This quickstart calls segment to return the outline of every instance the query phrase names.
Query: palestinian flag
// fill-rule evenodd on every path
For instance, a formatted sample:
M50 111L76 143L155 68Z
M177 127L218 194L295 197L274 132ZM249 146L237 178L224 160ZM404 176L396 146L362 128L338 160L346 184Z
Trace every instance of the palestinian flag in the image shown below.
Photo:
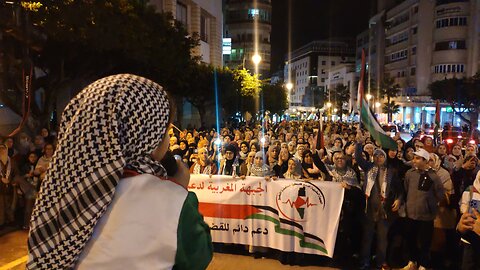
M320 237L304 232L302 225L296 222L281 218L280 219L278 210L268 206L248 205L225 204L209 203L200 202L199 206L199 210L204 217L210 217L228 219L233 219L246 220L251 219L264 220L273 223L275 226L275 233L290 236L296 238L300 246L300 247L314 249L328 255L328 252L324 242ZM295 208L299 211L304 211L302 207L306 203L297 203L298 199L295 203Z
M360 76L360 80L358 86L358 99L360 107L360 122L370 133L374 140L378 142L384 148L396 150L398 146L394 140L389 136L385 132L379 124L370 109L367 102L364 98L364 87L365 61L365 52L366 51L362 50L362 63Z

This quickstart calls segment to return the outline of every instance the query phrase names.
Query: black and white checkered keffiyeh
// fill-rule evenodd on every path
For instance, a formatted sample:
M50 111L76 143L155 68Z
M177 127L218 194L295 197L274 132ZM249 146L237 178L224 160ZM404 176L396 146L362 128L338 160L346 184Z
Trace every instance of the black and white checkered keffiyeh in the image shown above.
M166 171L160 163L152 159L150 155L160 144L168 127L170 113L168 96L161 86L145 78L127 74L121 74L103 78L89 85L70 101L64 111L56 151L50 168L42 185L31 219L31 228L28 241L29 251L27 269L66 269L73 268L85 245L91 236L95 225L105 212L113 198L116 186L126 167L142 173L147 173L159 176L166 176Z

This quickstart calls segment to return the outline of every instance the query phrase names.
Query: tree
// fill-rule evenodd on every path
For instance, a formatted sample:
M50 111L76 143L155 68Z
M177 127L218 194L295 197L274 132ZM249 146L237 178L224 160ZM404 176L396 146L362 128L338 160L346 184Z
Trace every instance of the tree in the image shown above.
M65 0L44 0L38 12L22 11L28 13L30 32L14 25L1 25L8 39L7 46L15 48L15 43L29 48L27 56L33 64L44 76L33 82L34 89L44 88L46 96L45 100L49 101L44 110L33 107L33 115L43 126L48 119L53 109L55 97L64 91L79 90L84 86L94 80L107 75L118 73L133 73L153 79L172 92L184 88L188 79L188 71L199 60L191 55L191 51L198 43L197 35L191 35L178 23L174 21L172 15L158 13L144 1L120 0L81 0L77 1ZM22 64L8 59L6 68L14 71L4 80L8 86L2 89L12 89L16 92L5 103L17 112L21 110L14 99L22 96ZM16 58L14 48L8 52L7 59ZM32 32L30 36L24 34Z
M393 101L390 99L397 97L400 91L400 87L397 83L396 85L394 78L391 77L387 75L385 75L385 77L380 87L380 98L386 98L387 100L383 107L383 112L388 114L388 122L392 122L392 115L399 112L399 106Z
M400 111L400 105L396 104L395 101L391 101L390 103L384 103L384 105L382 109L383 113L389 114L391 116L393 114L399 113ZM389 123L391 120L391 118L389 118Z
M451 106L455 113L457 115L464 121L470 125L471 130L473 130L477 127L478 119L478 109L480 105L480 91L478 91L480 84L480 73L479 73L469 78L453 78L432 82L428 87L431 92L432 99L437 100L437 99L443 102L448 102ZM468 119L465 114L469 115Z
M345 111L344 110L344 104L349 102L350 98L350 91L346 86L342 84L337 84L333 93L333 97L331 97L332 103L332 109L337 109L337 114L340 118L340 121L342 121L342 117L344 113L349 113Z
M285 89L282 83L272 84L265 83L262 87L260 94L260 98L263 98L264 109L269 111L274 114L276 113L281 114L288 108L287 94Z

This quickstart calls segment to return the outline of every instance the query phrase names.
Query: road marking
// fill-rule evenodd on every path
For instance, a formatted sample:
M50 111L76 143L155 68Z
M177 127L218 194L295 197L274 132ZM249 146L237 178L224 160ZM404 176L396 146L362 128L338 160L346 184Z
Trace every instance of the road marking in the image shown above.
M5 270L10 269L23 263L27 262L28 258L28 255L27 255L23 257L22 257L7 264L0 267L0 270Z

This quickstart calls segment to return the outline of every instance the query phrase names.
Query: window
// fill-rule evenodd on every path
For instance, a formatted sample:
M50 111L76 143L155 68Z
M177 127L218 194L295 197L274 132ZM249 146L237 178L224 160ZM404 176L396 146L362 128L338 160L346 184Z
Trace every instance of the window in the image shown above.
M387 46L391 46L405 41L408 40L409 33L407 32L409 31L405 31L401 33L387 38Z
M322 61L322 65L326 65L326 61Z
M418 5L414 7L413 10L413 14L419 13L418 12Z
M176 13L176 20L183 24L184 27L187 28L187 6L179 2L177 2Z
M412 76L416 74L416 67L412 67L410 71L410 75Z
M331 66L335 66L335 61L331 61Z
M200 18L200 39L205 42L208 42L208 19L203 15L201 15Z
M449 17L451 18L446 18L438 19L436 22L436 28L440 28L456 26L466 26L467 24L467 17Z
M416 26L412 28L412 35L416 35L418 30L418 27Z
M454 41L449 41L437 42L435 45L435 51L447 50L466 49L466 44L465 40L452 40Z
M389 55L386 60L387 60L387 63L390 63L402 60L407 58L408 50L401 50L403 51L398 51Z
M249 9L248 12L248 19L252 20L253 19L259 16L259 9Z
M417 47L416 46L411 48L411 53L412 55L416 55L416 51Z
M463 73L464 71L465 65L463 64L440 64L442 65L438 65L434 66L434 73L440 74L447 73Z
M325 82L325 78L321 78L321 82L324 83Z

